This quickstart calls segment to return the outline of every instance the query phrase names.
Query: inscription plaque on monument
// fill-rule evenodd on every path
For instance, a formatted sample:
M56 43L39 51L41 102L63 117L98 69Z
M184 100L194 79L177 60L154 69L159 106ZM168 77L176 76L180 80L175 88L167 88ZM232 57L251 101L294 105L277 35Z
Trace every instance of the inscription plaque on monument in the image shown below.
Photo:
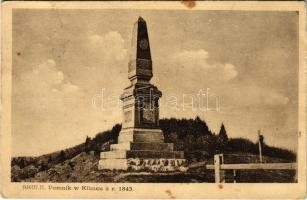
M130 122L132 119L132 111L128 111L124 112L124 122Z
M141 114L142 112L142 122L145 123L155 123L155 115L154 110L150 108L150 106L149 106L145 108L143 108Z

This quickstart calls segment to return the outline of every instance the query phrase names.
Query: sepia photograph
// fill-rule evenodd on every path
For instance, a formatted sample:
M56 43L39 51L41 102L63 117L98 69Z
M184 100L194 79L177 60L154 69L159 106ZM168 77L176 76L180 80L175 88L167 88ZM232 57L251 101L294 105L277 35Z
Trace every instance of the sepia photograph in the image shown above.
M301 197L305 195L306 149L304 53L305 15L304 3L299 2L274 4L231 3L179 2L128 2L96 2L87 6L75 2L59 3L8 3L4 4L2 75L2 144L1 155L5 152L2 178L12 184L9 194L18 197L17 190L21 190L25 197L46 192L63 197L64 192L70 192L71 197L82 192L94 193L93 197L108 193L109 197L134 198L188 198L182 193L190 191L172 191L176 186L201 188L191 198L205 197L203 193L210 193L210 186L218 192L227 187L249 187L250 183L257 183L253 188L268 187L261 183L272 184L272 191L265 191L262 197L269 197L277 187L299 188L291 197ZM162 194L143 191L138 190L163 183L170 186ZM212 191L211 198L220 196ZM70 183L80 186L74 188Z

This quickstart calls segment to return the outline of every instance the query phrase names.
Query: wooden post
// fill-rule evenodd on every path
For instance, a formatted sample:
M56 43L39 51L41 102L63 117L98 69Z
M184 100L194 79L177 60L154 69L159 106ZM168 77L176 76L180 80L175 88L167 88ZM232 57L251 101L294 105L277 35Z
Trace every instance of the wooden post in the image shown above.
M221 170L221 164L223 164L223 154L218 154L214 155L214 161L215 177L215 182L218 183L225 182L225 170Z
M224 158L223 154L220 154L221 164L224 164Z
M219 154L215 154L217 155L214 155L214 159L215 173L215 183L220 183L221 179L220 181L220 158Z
M234 168L233 173L233 180L234 178L233 183L236 183L236 177L237 179L236 174L236 170Z
M259 155L260 163L262 163L262 147L261 142L263 141L260 140L261 134L260 135L260 130L258 130L258 137L259 151Z

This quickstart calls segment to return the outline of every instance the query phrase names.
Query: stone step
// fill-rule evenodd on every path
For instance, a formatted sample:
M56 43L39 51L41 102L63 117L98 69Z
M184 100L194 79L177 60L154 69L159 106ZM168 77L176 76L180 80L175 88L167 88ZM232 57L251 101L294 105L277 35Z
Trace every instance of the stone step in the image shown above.
M105 169L114 170L114 169L117 170L127 170L128 168L128 166L127 159L101 159L103 160L99 160L98 169L101 170Z
M126 143L112 144L110 148L112 150L110 151L123 150L147 150L164 151L173 151L173 144L171 143L152 143L154 142L146 143L140 143L132 142L128 142Z
M126 129L122 129L120 133L131 134L139 134L154 133L161 133L162 135L162 130L160 129L147 129L133 128L130 128Z
M147 159L139 158L131 158L127 159L103 159L99 160L98 169L101 170L107 169L108 170L130 170L128 169L135 171L148 171L148 170L156 172L160 172L179 171L183 171L187 170L186 163L187 163L185 159L171 159L151 158Z
M183 159L184 157L184 152L180 151L154 151L134 150L129 150L127 151L123 150L119 150L117 151L101 152L100 157L102 159L113 159L132 158L178 158Z
M127 150L131 150L131 143L129 142L127 142L125 143L111 144L110 147L110 151L116 151Z
M149 132L147 133L141 134L121 133L118 138L118 143L136 142L137 143L151 143L149 142L158 143L162 143L164 142L164 138L163 134L158 132L159 133Z

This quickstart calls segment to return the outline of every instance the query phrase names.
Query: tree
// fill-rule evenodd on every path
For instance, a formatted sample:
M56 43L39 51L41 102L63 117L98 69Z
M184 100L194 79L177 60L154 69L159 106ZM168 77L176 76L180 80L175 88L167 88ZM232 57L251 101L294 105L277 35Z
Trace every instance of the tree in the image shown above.
M205 135L210 134L209 128L208 127L206 123L207 122L202 121L199 116L197 116L194 121L195 136L196 135Z
M177 134L174 132L168 133L164 133L163 131L164 134L165 142L171 143L175 143L178 138Z
M216 149L218 153L223 153L228 142L228 138L226 130L224 124L222 123L219 133L217 137L217 144Z
M111 134L111 139L114 139L115 143L119 142L118 141L119 134L121 130L122 126L121 124L116 124L116 125L112 127Z
M215 137L212 135L203 135L199 136L196 140L196 145L197 149L201 150L202 151L206 151L209 155L213 155L215 150Z
M65 159L65 153L62 149L60 153L58 156L60 162L63 162Z
M91 139L88 135L86 138L85 144L89 144L91 140Z
M185 148L184 146L185 151L195 151L195 142L196 144L194 136L191 134L190 134L188 135L184 138L184 144Z
M21 158L19 165L19 166L21 169L25 167L26 166L26 162L25 162L24 158Z
M88 136L86 137L85 146L85 152L89 152L91 147L91 142L92 144L91 140L92 141L90 137Z

